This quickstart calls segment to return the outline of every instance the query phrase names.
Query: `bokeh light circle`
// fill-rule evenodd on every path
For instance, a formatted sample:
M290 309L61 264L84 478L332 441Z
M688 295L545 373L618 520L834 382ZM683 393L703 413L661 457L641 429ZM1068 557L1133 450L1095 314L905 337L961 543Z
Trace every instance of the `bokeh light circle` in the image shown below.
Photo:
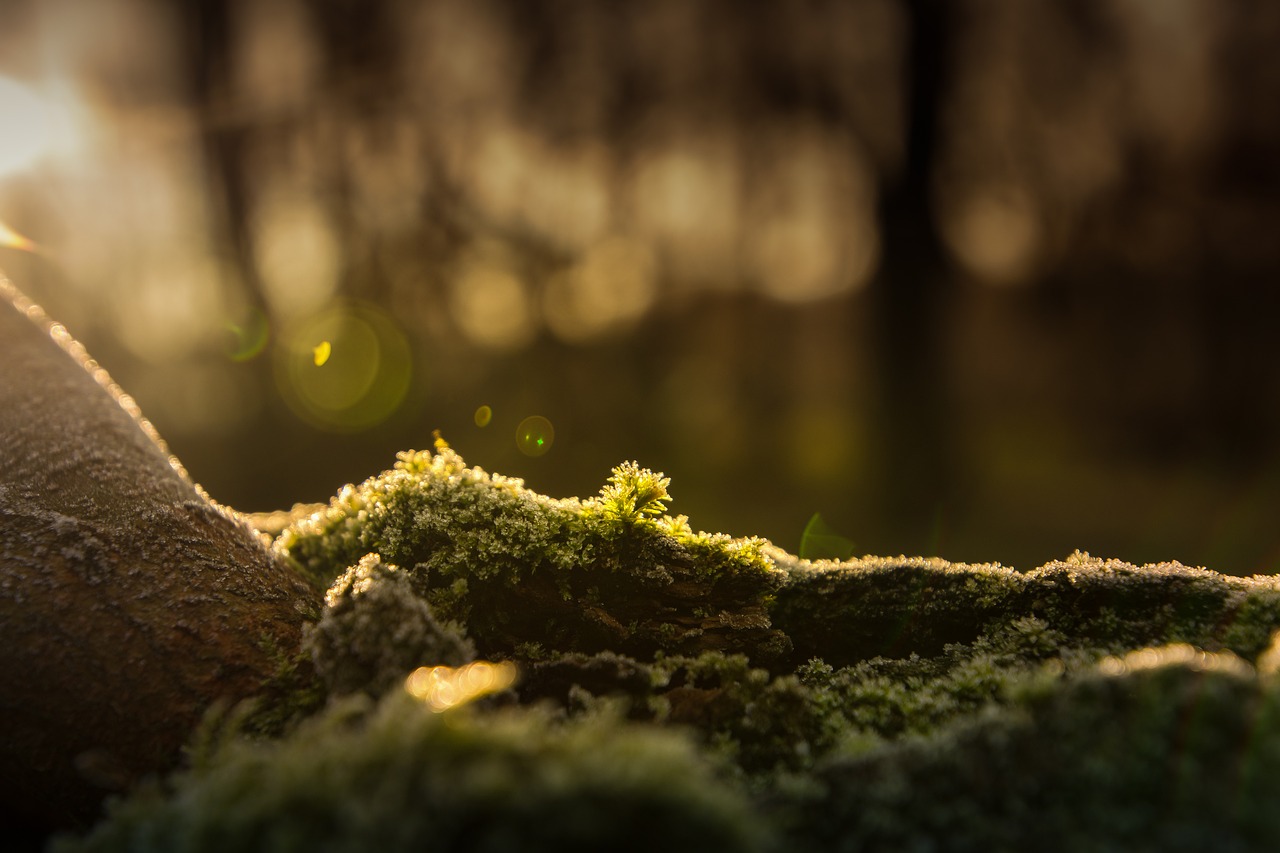
M396 323L384 311L365 303L342 303L330 307L284 330L276 362L277 384L285 400L298 415L316 427L338 431L355 431L370 428L386 420L398 409L408 392L411 375L410 345Z
M538 457L549 451L554 441L555 430L552 424L547 418L540 416L530 416L521 421L516 432L516 438L518 449L524 454L531 457Z
M474 416L474 421L477 427L485 427L491 422L492 416L492 410L490 406L486 405L482 405L476 409Z

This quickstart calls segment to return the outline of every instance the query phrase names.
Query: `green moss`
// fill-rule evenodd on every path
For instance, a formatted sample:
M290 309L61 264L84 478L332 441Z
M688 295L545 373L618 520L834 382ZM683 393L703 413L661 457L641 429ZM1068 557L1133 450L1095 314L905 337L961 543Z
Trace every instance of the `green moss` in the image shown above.
M58 853L124 851L273 851L296 850L362 851L596 851L609 838L608 850L745 851L761 849L763 835L742 798L715 777L710 766L677 735L600 719L561 727L534 710L475 716L465 708L436 715L401 694L392 694L369 712L367 702L344 702L277 743L233 739L214 749L197 767L112 807L112 819L83 840L64 839L53 847Z
M331 693L342 694L363 691L375 697L401 686L408 673L420 666L459 666L475 658L475 650L458 625L438 623L425 601L413 593L406 573L393 566L383 564L375 553L364 557L335 582L326 595L326 607L318 622L305 627L303 646Z
M1066 561L1046 565L1028 574L1027 607L1043 613L1045 619L1073 637L1095 641L1098 645L1121 651L1160 643L1185 642L1210 651L1230 651L1251 661L1268 645L1271 634L1280 624L1280 582L1274 576L1233 577L1175 563L1163 563L1139 567L1116 560L1101 560L1079 552Z
M769 613L775 625L790 637L796 659L818 656L838 665L884 656L937 655L948 643L965 643L1031 616L1080 644L1107 651L1122 651L1160 643L1185 642L1210 650L1229 650L1249 659L1256 658L1280 623L1280 585L1274 577L1236 578L1171 562L1139 567L1116 560L1099 560L1081 552L1026 573L995 565L967 565L922 558L866 558L838 563L809 563L776 551L771 554L789 570L789 581L778 593Z
M665 514L666 504L670 499L668 492L670 480L661 474L641 468L632 460L614 468L607 484L601 491L600 497L595 503L597 509L604 517L624 521L635 521L646 516L661 516Z
M329 849L403 848L427 838L440 849L678 849L698 843L716 849L751 849L762 837L755 816L766 815L781 849L1272 849L1280 839L1262 817L1280 771L1279 582L1272 577L1232 578L1172 563L1140 567L1078 553L1031 571L908 557L805 562L758 539L694 532L684 517L667 515L670 481L631 462L617 467L596 498L552 500L514 480L471 468L441 441L434 452L404 453L394 469L343 491L323 510L291 519L275 548L330 588L325 609L305 632L305 662L293 657L291 683L255 731L284 738L203 750L196 769L130 801L80 849L294 849L326 840ZM517 661L521 680L480 708L436 717L406 702L398 685L419 664L459 664L478 654ZM284 722L316 708L321 694L385 696L378 708L343 701L296 731Z
M789 581L778 593L770 614L776 626L791 638L796 663L818 656L837 666L873 658L938 654L948 643L971 642L1009 616L1026 585L1026 576L1003 566L954 564L938 559L912 558L864 558L841 562L807 562L776 551L772 555L789 569Z
M901 741L828 765L819 773L820 791L789 816L794 849L1065 850L1263 850L1280 848L1280 825L1274 818L1274 804L1280 796L1280 683L1258 677L1234 656L1207 654L1182 646L1142 651L1063 680L1042 679L1008 707L947 728L926 739Z
M525 489L520 481L472 468L441 441L434 452L402 453L394 469L344 490L323 510L286 528L275 543L278 550L318 579L332 580L368 553L402 567L437 618L462 624L480 651L489 656L510 654L522 644L534 642L558 651L616 651L648 657L658 650L689 653L711 648L777 656L786 652L785 639L771 628L765 606L785 577L764 554L762 541L692 532L684 519L660 515L667 500L667 478L630 463L617 467L598 498L554 500ZM694 611L709 606L709 616Z
M310 654L301 648L286 653L272 638L264 637L262 642L275 662L276 668L270 680L261 689L258 695L243 704L243 728L261 736L272 737L281 735L300 721L315 714L324 706L328 693L323 681L314 667Z

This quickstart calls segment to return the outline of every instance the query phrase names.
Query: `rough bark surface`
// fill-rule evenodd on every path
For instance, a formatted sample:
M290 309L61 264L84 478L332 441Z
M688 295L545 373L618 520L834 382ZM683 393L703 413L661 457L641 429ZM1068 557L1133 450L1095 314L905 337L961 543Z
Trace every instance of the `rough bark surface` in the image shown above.
M270 556L249 528L210 502L186 476L133 404L72 338L0 276L0 729L0 818L36 826L67 826L93 817L103 796L145 774L172 766L199 716L213 701L253 696L276 671L281 657L297 650L304 611L317 605L319 594Z

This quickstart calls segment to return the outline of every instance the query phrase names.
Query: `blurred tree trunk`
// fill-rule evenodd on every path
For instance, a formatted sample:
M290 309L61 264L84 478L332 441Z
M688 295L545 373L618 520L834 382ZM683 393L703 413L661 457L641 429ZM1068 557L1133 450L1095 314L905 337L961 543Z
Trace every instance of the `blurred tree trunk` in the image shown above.
M206 708L219 699L238 700L257 693L297 649L304 612L318 607L319 594L272 557L249 528L209 502L172 462L148 425L81 348L0 276L0 436L0 729L0 826L43 829L68 826L92 818L104 794L176 763L181 746Z
M940 147L939 130L954 37L954 5L948 0L904 0L904 128L901 163L897 173L886 178L880 205L882 256L879 275L873 285L875 349L878 383L876 426L879 455L876 478L887 522L907 538L909 552L924 544L935 514L949 499L952 463L947 423L948 406L943 345L949 269L932 206L934 178Z

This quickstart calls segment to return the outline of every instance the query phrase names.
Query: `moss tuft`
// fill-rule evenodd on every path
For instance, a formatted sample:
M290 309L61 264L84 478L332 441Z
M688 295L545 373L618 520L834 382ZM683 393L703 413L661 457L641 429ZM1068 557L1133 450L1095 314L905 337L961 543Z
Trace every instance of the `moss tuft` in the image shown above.
M409 672L420 666L459 666L476 658L475 650L458 625L438 623L425 601L413 593L407 574L394 566L383 564L376 554L367 555L340 577L326 593L326 606L319 620L304 629L303 647L331 693L346 694L361 690L375 697L400 686Z
M535 710L476 716L464 708L436 715L401 694L392 694L371 710L367 702L343 702L280 742L230 741L194 769L173 778L163 791L156 787L114 805L111 820L83 840L64 839L53 847L60 853L138 850L190 851L368 850L595 851L608 838L610 850L747 851L761 849L761 834L743 799L715 778L710 767L677 735L602 720L558 727Z

